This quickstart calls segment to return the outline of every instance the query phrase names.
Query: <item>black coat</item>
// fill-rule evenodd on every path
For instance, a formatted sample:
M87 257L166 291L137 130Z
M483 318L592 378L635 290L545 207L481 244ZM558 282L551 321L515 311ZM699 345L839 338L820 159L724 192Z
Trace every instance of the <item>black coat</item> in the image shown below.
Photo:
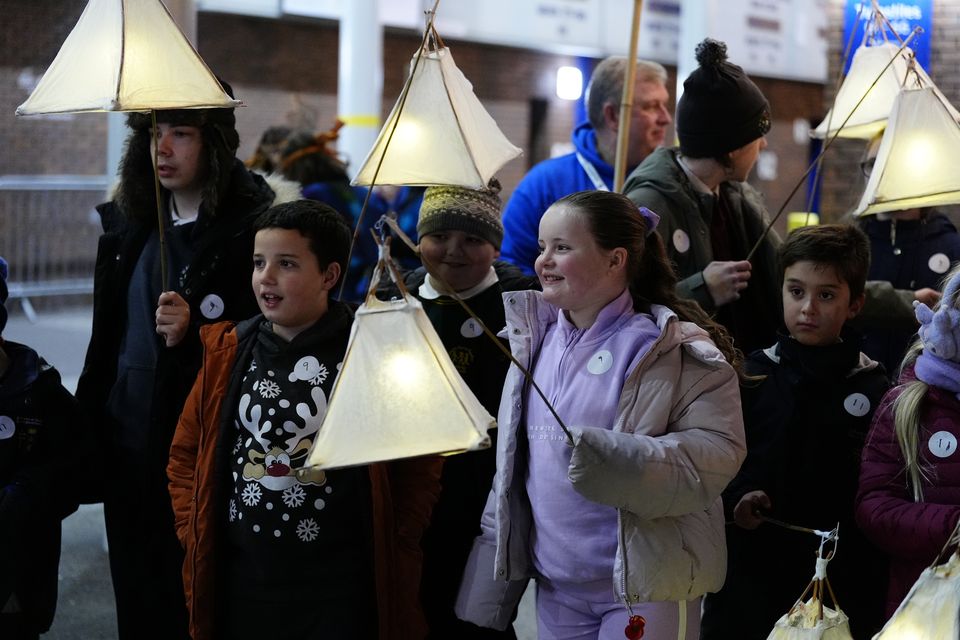
M59 373L27 346L5 341L3 348L10 360L10 365L0 384L0 430L5 437L0 438L0 580L0 607L15 593L27 624L36 634L48 630L53 620L57 597L62 519L76 508L76 500L70 488L85 482L80 466L79 437L82 432L75 400L61 384Z
M890 281L894 288L913 291L923 288L940 289L941 281L951 266L960 260L960 235L952 223L942 214L932 211L920 220L881 220L875 216L867 216L861 223L871 242L871 261L868 280ZM884 365L889 375L895 376L908 346L916 332L915 328L902 329L869 327L865 329L864 352Z
M723 494L727 523L728 572L723 590L706 598L701 638L726 638L736 628L739 639L766 638L778 618L789 610L813 576L819 539L810 533L796 532L767 522L750 531L732 524L734 507L746 493L762 489L771 499L770 517L799 526L828 531L840 522L840 544L827 572L838 601L851 620L856 638L871 636L883 621L883 586L886 574L881 554L868 543L854 523L854 500L857 488L859 460L872 415L888 386L882 366L860 355L858 334L847 328L840 344L822 347L806 347L787 336L780 336L776 347L751 354L745 363L746 373L761 379L743 382L741 393L748 452L744 465Z
M184 340L174 348L159 348L154 388L142 390L147 402L151 402L150 440L145 453L145 483L156 491L158 499L167 500L165 471L171 439L183 405L199 370L202 356L199 334L200 325L224 320L241 321L260 313L251 284L253 241L252 222L274 201L274 192L259 175L248 172L240 161L235 161L228 186L214 214L201 208L193 234L196 249L190 265L181 274L170 274L168 286L179 293L190 306L190 327ZM128 288L139 257L156 226L155 217L125 215L114 200L98 207L104 232L100 239L95 272L93 326L84 366L77 388L77 398L96 429L103 451L113 451L119 427L106 410L110 392L116 382L118 359L125 327ZM210 293L220 297L224 311L215 318L205 318L201 305ZM102 485L99 491L83 497L86 502L103 500Z

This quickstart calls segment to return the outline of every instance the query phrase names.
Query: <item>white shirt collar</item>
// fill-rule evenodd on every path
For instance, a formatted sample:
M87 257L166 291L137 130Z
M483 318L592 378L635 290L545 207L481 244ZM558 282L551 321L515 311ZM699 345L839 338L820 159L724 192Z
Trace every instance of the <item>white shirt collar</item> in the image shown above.
M456 293L463 300L468 299L484 291L491 286L499 281L497 274L492 265L482 281L473 287ZM428 299L436 299L444 295L450 295L440 292L443 288L441 284L428 273L427 273L424 281L418 289L418 293L421 298Z
M711 190L701 179L694 174L684 160L683 156L678 155L677 160L680 166L696 190L702 193L716 196L719 195L719 184L716 190Z
M195 222L198 216L197 214L189 218L185 218L181 217L174 198L173 194L171 193L168 200L168 209L171 221L174 226L179 226Z

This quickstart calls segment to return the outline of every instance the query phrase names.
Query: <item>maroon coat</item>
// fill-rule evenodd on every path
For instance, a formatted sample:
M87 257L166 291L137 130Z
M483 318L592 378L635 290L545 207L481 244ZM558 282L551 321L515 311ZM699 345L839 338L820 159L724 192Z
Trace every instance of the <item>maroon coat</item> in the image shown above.
M867 536L890 556L890 578L887 600L887 615L892 614L924 569L935 560L960 518L960 454L957 450L960 439L960 400L953 394L936 387L929 388L921 410L921 427L918 440L921 466L925 473L923 484L923 502L914 502L906 477L905 462L899 446L894 428L893 402L904 389L903 383L914 380L913 371L908 369L900 380L901 384L888 392L874 416L870 433L863 451L856 511L857 522Z

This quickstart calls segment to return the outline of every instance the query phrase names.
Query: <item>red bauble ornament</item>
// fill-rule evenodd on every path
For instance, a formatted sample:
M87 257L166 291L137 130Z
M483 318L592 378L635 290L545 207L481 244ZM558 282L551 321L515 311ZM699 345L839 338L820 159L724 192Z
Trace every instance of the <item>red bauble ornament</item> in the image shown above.
M637 615L632 615L629 619L628 624L625 628L625 637L629 640L639 640L644 636L645 619L643 616Z

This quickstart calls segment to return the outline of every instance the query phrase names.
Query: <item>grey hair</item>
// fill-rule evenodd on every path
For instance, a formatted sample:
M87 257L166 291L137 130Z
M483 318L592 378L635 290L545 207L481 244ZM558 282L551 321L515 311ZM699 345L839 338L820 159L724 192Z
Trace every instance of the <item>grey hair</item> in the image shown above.
M627 66L627 58L623 56L610 56L601 61L594 70L586 91L586 98L588 118L592 126L598 130L604 128L603 107L608 103L619 105L622 97L624 77ZM661 64L651 61L638 59L636 64L637 82L650 82L655 81L666 85L668 78L667 71Z

